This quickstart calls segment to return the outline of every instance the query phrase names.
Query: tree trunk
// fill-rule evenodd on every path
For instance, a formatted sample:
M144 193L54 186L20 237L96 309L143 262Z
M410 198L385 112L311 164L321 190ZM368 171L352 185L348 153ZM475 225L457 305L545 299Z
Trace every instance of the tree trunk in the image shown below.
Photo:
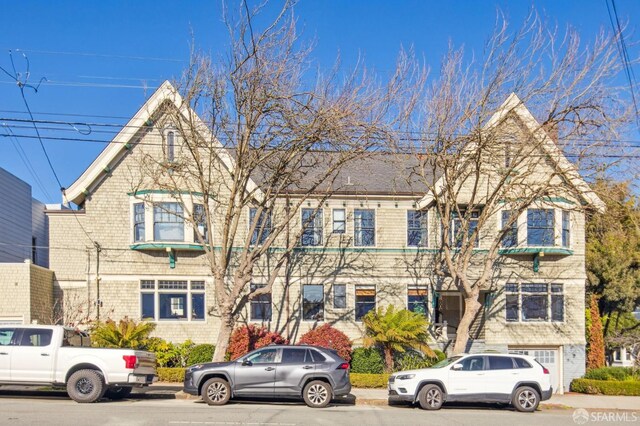
M385 361L385 372L387 373L391 373L393 369L393 362L392 351L390 347L385 346L383 349Z
M478 300L478 294L471 294L470 296L464 299L465 304L464 313L457 329L456 340L453 349L453 355L464 353L469 339L469 334L471 325L482 305Z
M235 324L235 320L231 312L225 312L221 314L219 330L218 336L212 362L221 362L225 360L225 356L229 345L229 340Z

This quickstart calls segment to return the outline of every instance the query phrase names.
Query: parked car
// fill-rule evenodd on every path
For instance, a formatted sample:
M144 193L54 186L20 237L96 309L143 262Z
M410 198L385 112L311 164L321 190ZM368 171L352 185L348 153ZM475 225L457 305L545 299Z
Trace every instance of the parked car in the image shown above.
M429 368L423 369L397 372L390 376L388 386L390 403L401 401L413 403L418 402L423 409L438 410L444 402L456 401L479 402L510 403L517 411L534 412L541 401L549 399L553 391L550 381L549 371L532 357L523 355L493 354L467 354L446 359Z
M70 397L81 404L94 402L105 396L112 399L120 399L129 395L134 387L147 386L157 379L155 354L149 352L130 349L107 349L90 347L90 338L77 330L61 326L26 325L22 326L0 326L0 385L18 385L36 386L49 385L55 387L65 387Z
M270 345L253 351L233 361L199 364L188 367L185 372L184 392L194 395L199 395L210 405L222 405L227 403L230 398L238 396L255 397L301 397L309 407L318 408L325 407L333 398L349 394L351 387L349 372L349 363L343 359L333 350L315 346Z

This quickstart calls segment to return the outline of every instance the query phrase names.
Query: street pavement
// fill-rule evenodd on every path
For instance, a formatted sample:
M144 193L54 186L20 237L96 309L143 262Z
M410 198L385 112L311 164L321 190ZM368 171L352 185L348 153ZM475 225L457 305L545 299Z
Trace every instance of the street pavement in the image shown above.
M445 407L438 411L426 411L410 406L345 405L333 404L323 409L310 409L300 402L233 402L221 407L211 407L199 400L182 399L146 398L144 394L132 394L131 398L116 402L107 400L92 404L78 404L64 396L42 392L40 396L27 396L6 392L0 392L0 425L169 425L173 426L188 425L240 425L263 426L328 425L423 425L427 424L488 426L513 425L541 425L550 426L575 424L576 411L564 409L545 409L532 413L520 413L513 410L491 406L459 407ZM626 422L640 422L638 415L634 412L605 413L607 420L615 424Z

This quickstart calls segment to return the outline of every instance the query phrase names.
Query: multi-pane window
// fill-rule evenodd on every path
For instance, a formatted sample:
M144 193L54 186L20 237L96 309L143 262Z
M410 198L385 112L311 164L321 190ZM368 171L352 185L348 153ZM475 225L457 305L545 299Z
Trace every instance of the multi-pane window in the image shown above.
M171 280L140 280L141 300L141 318L144 320L186 320L197 321L205 319L205 281Z
M354 209L354 246L375 246L375 211L371 209Z
M412 286L408 288L408 297L407 304L408 310L413 312L422 314L426 316L428 312L427 307L427 294L428 296L427 288L422 287L414 287Z
M347 303L346 284L333 284L333 307L337 309L343 309L347 307Z
M145 241L145 212L144 203L136 203L133 205L134 209L134 241L136 242Z
M184 241L184 224L183 207L180 203L174 202L163 202L154 204L154 241Z
M518 284L510 283L505 286L506 298L506 321L545 321L560 322L564 321L564 297L562 284L550 284L528 283Z
M346 213L345 209L334 209L332 213L333 224L332 231L333 233L344 234L346 231Z
M455 247L461 247L463 242L463 221L456 212L452 212L452 230L451 234L452 238L452 245ZM468 228L467 232L468 238L472 238L471 237L478 226L479 214L477 211L473 211L468 218ZM474 247L478 247L479 243L479 236L480 235L476 234L474 242ZM466 216L465 212L461 212L463 216Z
M323 285L303 285L303 298L302 300L303 320L313 320L324 321L324 290Z
M518 235L517 218L512 218L515 212L507 210L503 210L501 220L502 218L502 228L504 232L502 239L502 247L513 247L517 246L518 242ZM509 223L512 219L513 223Z
M407 210L407 246L414 247L426 247L428 244L428 215L427 211Z
M370 311L376 309L376 291L375 286L370 286L360 285L355 287L355 317L356 321L361 321L364 316Z
M568 211L562 211L562 246L565 247L570 247L570 212Z
M527 244L530 246L554 246L554 209L529 209L527 212Z
M206 212L203 204L193 204L193 221L196 228L194 231L194 241L199 242L198 234L203 238L203 242L206 243L209 241L209 235L206 214Z
M252 227L255 223L255 227L251 237L251 244L254 245L259 244L263 244L268 238L271 232L271 217L269 213L264 210L256 220L257 208L250 208L249 213L249 226Z
M272 316L272 302L271 293L267 293L255 297L251 300L250 313L250 321L270 321ZM251 284L250 288L251 292L256 290L265 286L264 284Z
M323 236L323 214L322 210L302 208L302 225L304 228L301 238L301 246L318 246L322 244Z
M167 160L168 162L172 162L174 161L175 153L175 142L176 136L174 131L170 130L171 131L168 131L166 136Z

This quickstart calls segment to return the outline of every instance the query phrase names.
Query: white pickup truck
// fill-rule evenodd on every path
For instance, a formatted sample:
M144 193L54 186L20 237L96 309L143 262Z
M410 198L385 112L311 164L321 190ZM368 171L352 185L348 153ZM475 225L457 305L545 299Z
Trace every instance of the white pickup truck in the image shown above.
M120 399L129 395L134 387L148 386L157 379L155 354L149 352L130 349L107 349L90 347L89 337L76 330L61 326L31 325L21 326L0 326L0 385L48 385L56 387L65 387L70 397L77 402L86 403L94 402L105 396L112 399Z

